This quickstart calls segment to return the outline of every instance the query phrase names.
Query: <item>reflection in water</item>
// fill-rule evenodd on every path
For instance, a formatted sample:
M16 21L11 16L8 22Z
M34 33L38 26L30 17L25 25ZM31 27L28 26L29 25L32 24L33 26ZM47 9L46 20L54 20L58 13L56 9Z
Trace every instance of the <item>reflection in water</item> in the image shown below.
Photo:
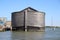
M39 40L43 39L44 35L44 32L27 32L26 35L26 40Z
M7 32L0 32L0 40L11 40L11 32L9 31L5 31Z
M12 40L25 40L25 32L12 32L12 36L11 34L12 37Z
M41 39L45 36L43 36L44 32L12 32L12 40L36 40Z
M54 31L52 27L52 31L50 28L46 28L45 32L21 32L17 31L16 33L16 31L14 32L8 31L4 32L0 32L0 40L60 40L60 28L55 28L55 29Z

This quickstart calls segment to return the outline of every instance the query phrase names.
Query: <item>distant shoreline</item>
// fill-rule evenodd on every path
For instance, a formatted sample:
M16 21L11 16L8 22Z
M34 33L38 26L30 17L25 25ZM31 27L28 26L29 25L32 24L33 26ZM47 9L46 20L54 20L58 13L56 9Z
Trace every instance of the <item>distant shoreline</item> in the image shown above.
M60 28L59 26L44 26L47 28Z

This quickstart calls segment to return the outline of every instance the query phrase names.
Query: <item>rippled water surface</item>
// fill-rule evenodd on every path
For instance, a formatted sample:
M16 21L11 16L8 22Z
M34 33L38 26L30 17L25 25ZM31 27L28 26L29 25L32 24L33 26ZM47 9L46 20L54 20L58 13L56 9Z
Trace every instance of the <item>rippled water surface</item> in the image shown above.
M60 40L60 28L54 28L56 29L52 28L45 28L45 32L22 32L16 31L12 32L12 31L0 32L0 40Z

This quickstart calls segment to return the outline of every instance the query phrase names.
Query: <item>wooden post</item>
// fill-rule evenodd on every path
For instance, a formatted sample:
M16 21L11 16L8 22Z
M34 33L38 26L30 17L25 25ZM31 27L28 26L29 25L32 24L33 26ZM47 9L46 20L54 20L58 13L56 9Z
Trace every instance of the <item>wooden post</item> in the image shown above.
M27 32L27 10L25 10L25 32Z

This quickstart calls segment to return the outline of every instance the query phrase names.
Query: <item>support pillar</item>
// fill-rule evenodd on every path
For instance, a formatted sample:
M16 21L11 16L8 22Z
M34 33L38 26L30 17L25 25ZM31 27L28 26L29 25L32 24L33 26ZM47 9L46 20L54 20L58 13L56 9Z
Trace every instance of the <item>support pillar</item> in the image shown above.
M27 10L25 10L25 32L27 32Z

